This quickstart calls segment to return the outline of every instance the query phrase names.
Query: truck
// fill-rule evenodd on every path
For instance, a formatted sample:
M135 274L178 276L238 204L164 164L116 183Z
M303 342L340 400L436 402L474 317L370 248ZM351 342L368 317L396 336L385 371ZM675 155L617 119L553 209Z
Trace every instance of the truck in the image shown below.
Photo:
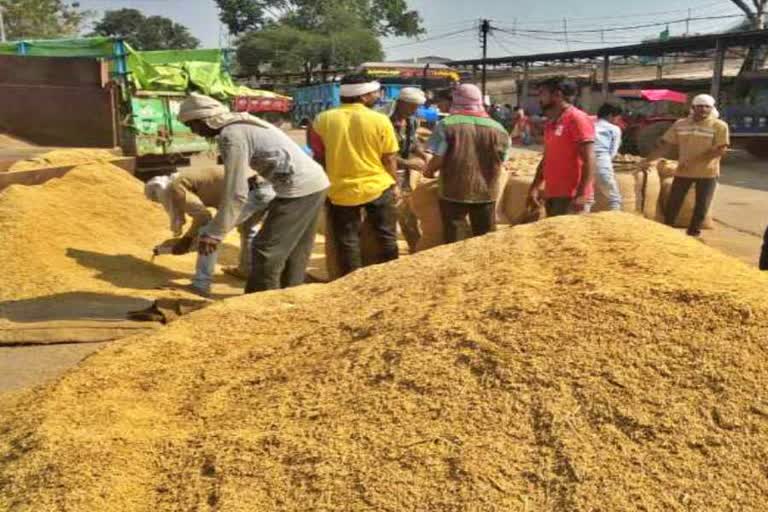
M768 70L748 71L742 73L733 87L722 113L723 119L729 124L733 146L743 148L755 157L763 159L768 158Z
M227 53L219 49L137 52L121 39L96 37L65 40L20 41L0 44L0 69L7 68L15 73L0 73L0 127L38 144L57 146L120 147L125 155L136 157L139 173L158 174L189 163L190 156L211 149L209 141L195 135L176 119L180 105L190 91L198 91L215 97L236 110L253 112L260 116L285 115L286 108L290 109L290 98L266 91L259 91L235 85L229 73ZM46 105L36 113L34 126L28 126L29 111L36 105Z

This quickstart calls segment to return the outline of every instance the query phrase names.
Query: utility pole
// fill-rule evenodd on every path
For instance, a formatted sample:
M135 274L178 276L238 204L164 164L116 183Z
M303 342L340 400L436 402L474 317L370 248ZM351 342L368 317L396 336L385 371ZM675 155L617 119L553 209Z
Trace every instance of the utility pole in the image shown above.
M6 37L4 19L3 15L5 9L1 3L0 5L0 42L6 42Z
M485 101L487 81L487 62L488 36L491 29L490 20L484 18L481 22L480 31L481 29L482 53L482 86L481 88L483 97L483 101Z

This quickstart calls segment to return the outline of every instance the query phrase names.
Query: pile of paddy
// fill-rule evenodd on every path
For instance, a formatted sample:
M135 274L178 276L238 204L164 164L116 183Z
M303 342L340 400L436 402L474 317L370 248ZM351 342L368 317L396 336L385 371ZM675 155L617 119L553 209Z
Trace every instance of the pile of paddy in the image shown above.
M768 503L768 277L662 225L623 212L547 219L362 270L333 283L231 299L184 318L159 332L114 343L56 382L31 392L0 419L0 509L13 511L68 510L105 512L201 510L238 511L440 511L455 510L618 511L622 510L759 511Z

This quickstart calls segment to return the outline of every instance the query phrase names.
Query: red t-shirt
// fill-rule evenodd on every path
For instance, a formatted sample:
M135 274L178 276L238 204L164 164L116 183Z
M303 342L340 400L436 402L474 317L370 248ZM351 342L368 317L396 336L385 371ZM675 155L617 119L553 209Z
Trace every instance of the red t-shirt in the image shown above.
M550 121L545 124L544 134L545 142L545 156L543 174L545 185L545 195L550 198L575 197L582 175L584 163L579 151L581 144L595 141L595 128L594 123L586 113L571 105L561 115L557 121ZM588 196L592 196L592 184L589 184L586 191Z

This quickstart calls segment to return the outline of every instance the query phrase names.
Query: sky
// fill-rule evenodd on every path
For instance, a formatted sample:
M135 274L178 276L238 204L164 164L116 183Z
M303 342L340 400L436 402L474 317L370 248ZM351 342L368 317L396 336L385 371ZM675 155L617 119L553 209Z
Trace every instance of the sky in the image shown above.
M671 36L686 34L686 23L678 21L690 18L710 18L689 21L688 26L689 33L705 33L725 29L739 22L740 10L729 0L584 0L577 2L569 0L408 0L409 6L420 12L427 33L419 39L390 38L382 41L388 60L403 59L432 55L455 59L481 58L481 50L477 26L481 17L489 19L495 29L489 39L489 57L582 49L637 43L649 37L658 37L668 22ZM79 0L82 9L94 10L101 14L105 10L129 7L138 9L148 15L163 15L188 27L205 47L227 46L228 37L218 18L214 0ZM633 29L627 27L660 24Z

